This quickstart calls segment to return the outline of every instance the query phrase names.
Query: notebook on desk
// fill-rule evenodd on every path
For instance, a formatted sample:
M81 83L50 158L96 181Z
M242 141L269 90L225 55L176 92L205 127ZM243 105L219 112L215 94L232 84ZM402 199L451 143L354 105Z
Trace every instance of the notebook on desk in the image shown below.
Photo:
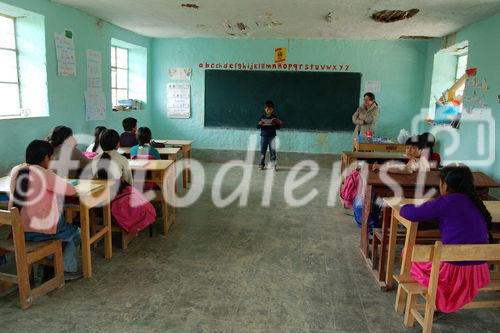
M149 162L150 161L144 160L130 160L129 162L129 166L132 167L142 167L146 166Z

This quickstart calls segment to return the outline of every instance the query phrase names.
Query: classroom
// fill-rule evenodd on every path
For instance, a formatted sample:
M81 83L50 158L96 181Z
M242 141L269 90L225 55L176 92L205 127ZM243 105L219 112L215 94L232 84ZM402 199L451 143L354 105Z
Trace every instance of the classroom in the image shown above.
M3 143L0 151L0 332L447 332L499 332L500 321L500 135L496 135L500 122L500 0L361 0L271 1L189 0L177 1L131 0L0 0L0 131Z

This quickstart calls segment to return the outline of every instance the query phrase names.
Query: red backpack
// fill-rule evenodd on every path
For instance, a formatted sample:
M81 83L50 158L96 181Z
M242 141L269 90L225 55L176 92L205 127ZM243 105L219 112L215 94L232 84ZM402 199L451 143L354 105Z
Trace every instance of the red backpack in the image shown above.
M122 228L129 233L136 233L144 229L156 221L156 212L153 206L141 192L131 186L127 186L111 201L111 213L117 224Z
M345 206L352 209L353 207L353 202L357 195L359 190L360 182L360 170L354 170L344 181L341 188L340 192L340 196L343 201Z

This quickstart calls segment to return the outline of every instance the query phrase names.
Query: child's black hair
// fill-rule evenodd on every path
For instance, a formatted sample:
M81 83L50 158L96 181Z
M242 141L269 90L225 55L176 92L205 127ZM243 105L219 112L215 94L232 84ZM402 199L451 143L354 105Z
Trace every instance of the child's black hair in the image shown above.
M131 117L126 117L128 118L123 119L122 124L124 131L132 131L133 128L136 128L137 124L137 120L135 118Z
M54 153L54 149L52 145L48 142L43 140L34 140L26 147L25 157L26 163L30 165L40 165L48 155L49 159ZM29 180L29 166L19 170L15 182L15 186L13 196L13 203L16 208L22 209L26 201L26 197L28 192Z
M151 130L147 127L140 127L137 131L137 135L136 135L139 146L143 146L150 143L152 136Z
M434 152L435 138L433 134L428 132L424 132L426 133L422 133L419 137L419 141L420 141L423 148L428 148L429 150L429 157L432 158Z
M94 145L92 151L95 153L100 145L100 136L106 129L106 127L102 126L97 126L96 128L95 126L94 137Z
M116 149L119 143L120 136L119 135L117 131L113 129L106 129L101 133L99 142L101 147L104 151L110 151Z
M108 173L111 161L111 157L108 152L117 148L119 141L120 137L117 131L111 129L107 129L102 132L100 139L100 145L104 152L102 154L98 162L97 167L97 179L107 180L111 178ZM127 185L122 182L118 184L119 188L118 193Z
M275 106L273 101L271 100L266 100L265 103L265 107L269 107L274 109Z
M405 143L406 146L414 146L418 148L419 149L423 149L423 146L419 136L418 136L415 135L408 138Z
M47 138L47 141L51 143L54 148L56 148L62 144L63 144L66 139L73 135L73 132L71 128L64 126L55 126Z
M486 221L488 230L491 231L492 227L492 217L483 202L479 197L475 189L474 182L474 178L470 168L463 164L455 164L446 166L441 170L440 177L441 181L447 184L450 193L462 193L466 195L474 202ZM489 235L490 243L492 242L492 236L490 231Z

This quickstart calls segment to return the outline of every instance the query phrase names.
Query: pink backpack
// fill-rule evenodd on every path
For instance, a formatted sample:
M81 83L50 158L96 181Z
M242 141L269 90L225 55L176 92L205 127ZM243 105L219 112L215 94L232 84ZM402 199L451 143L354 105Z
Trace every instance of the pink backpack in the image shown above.
M98 153L96 152L83 152L83 155L86 157L90 160L92 160L94 157L98 155Z
M156 212L152 204L148 201L144 195L132 186L127 186L112 200L111 207L111 213L117 224L122 228L129 233L136 233L144 229L156 221Z
M354 170L344 181L341 188L340 192L340 196L344 203L347 208L353 208L353 202L356 197L357 196L360 184L360 174L359 170Z

